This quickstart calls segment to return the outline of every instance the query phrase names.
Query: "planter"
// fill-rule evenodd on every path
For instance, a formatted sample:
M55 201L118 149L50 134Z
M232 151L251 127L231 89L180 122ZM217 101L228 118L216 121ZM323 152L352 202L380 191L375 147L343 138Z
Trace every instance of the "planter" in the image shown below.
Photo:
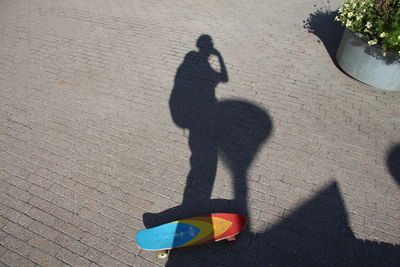
M388 53L384 57L383 50L378 46L369 46L366 41L360 38L355 34L346 29L345 29L336 55L337 61L342 70L354 78L360 81L378 88L393 91L400 91L400 59L395 53Z

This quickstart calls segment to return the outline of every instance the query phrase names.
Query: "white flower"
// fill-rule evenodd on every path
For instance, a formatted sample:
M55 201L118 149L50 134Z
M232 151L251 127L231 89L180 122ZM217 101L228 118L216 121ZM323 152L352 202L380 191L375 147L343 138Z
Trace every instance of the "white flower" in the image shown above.
M349 18L353 16L353 12L349 12L348 15Z
M340 21L339 16L336 16L334 20L336 21Z
M366 26L369 30L372 26L372 24L369 20L366 25Z
M373 40L368 41L368 45L373 45L377 44L378 40L377 39L373 39Z
M383 38L386 37L388 34L389 33L383 32L379 35L382 39Z
M356 17L357 21L361 20L363 17L363 15L357 15Z
M348 20L347 19L346 26L347 27L348 27L352 26L352 21Z

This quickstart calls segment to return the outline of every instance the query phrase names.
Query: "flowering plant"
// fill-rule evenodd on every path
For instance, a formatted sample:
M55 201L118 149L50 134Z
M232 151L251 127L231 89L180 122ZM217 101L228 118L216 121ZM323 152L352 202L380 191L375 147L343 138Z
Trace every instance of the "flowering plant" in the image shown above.
M400 0L345 0L343 7L339 9L339 15L335 19L348 29L354 33L360 34L368 43L368 45L373 45L377 44L381 46L385 53L388 51L397 52L400 56Z

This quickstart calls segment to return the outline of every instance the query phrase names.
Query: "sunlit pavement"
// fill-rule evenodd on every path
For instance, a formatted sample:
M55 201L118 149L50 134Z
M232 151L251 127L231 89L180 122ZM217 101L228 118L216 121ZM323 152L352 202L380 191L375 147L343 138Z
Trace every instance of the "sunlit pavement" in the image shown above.
M151 0L79 1L2 0L0 4L0 117L1 236L0 259L2 266L54 266L63 265L86 266L246 266L345 266L369 265L394 266L400 262L400 155L400 93L382 91L349 78L334 65L334 52L340 33L330 19L342 1L336 0L326 3L314 0L184 1ZM169 260L160 260L151 252L140 250L135 243L135 232L145 228L143 214L150 214L150 224L191 213L210 212L220 203L228 204L227 211L246 213L249 217L249 227L236 242L212 244L172 251ZM210 58L215 72L221 73L221 58L226 66L227 79L210 78L211 66L185 65L183 74L177 71L189 51L197 51L196 42L201 35L210 35L216 50ZM181 125L174 114L173 88L186 88L190 93L176 101L191 99L194 103L177 115L187 116ZM315 14L324 4L328 11Z

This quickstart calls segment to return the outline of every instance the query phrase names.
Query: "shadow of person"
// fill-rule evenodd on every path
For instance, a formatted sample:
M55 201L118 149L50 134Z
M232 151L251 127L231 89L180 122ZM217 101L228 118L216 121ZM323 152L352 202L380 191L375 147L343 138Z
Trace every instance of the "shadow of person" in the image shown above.
M157 214L147 213L143 214L143 220L146 227L151 227L178 219L218 212L231 212L247 215L247 172L261 144L266 140L272 129L272 122L266 111L251 103L239 100L228 99L219 101L216 97L215 90L219 82L228 82L228 76L223 57L214 47L211 37L207 35L201 35L196 42L198 50L189 52L177 70L169 102L172 119L177 126L189 132L189 147L191 151L190 164L190 169L187 179L181 206L171 208ZM234 200L218 199L211 199L212 191L216 177L218 159L219 155L232 172L234 188ZM216 57L219 63L219 70L215 70L209 62L211 56Z
M392 148L388 154L387 159L387 165L390 173L398 184L400 187L400 143L398 144Z
M172 119L177 126L189 130L189 145L191 152L190 164L191 168L188 176L182 204L184 206L198 202L209 201L216 173L218 154L217 146L212 134L213 127L214 111L217 100L215 94L215 89L219 82L228 82L228 77L225 65L221 55L214 47L210 35L203 35L198 38L197 42L198 52L192 51L188 53L176 73L174 86L171 94L169 103ZM220 66L220 72L213 69L209 62L210 55L217 55ZM200 179L202 183L195 183Z
M188 175L182 205L168 209L158 214L144 214L144 222L147 228L178 219L217 212L237 212L247 216L247 172L262 143L266 141L272 130L273 125L267 112L254 104L239 100L218 100L215 95L215 89L219 82L227 82L228 78L222 57L214 48L210 36L200 36L197 45L199 52L189 52L178 69L169 103L173 120L177 127L189 130L189 146L192 153L190 160L191 169ZM234 245L219 242L215 244L205 245L194 248L181 248L176 255L171 254L166 266L308 266L397 266L400 261L400 246L386 243L358 239L351 229L346 208L337 183L332 182L316 194L287 214L285 218L273 225L269 224L264 232L256 234L246 230ZM234 200L210 199L215 179L218 157L222 158L232 172L234 188ZM399 149L397 145L388 156L389 169L396 179ZM221 71L215 71L207 61L211 54L218 55Z

